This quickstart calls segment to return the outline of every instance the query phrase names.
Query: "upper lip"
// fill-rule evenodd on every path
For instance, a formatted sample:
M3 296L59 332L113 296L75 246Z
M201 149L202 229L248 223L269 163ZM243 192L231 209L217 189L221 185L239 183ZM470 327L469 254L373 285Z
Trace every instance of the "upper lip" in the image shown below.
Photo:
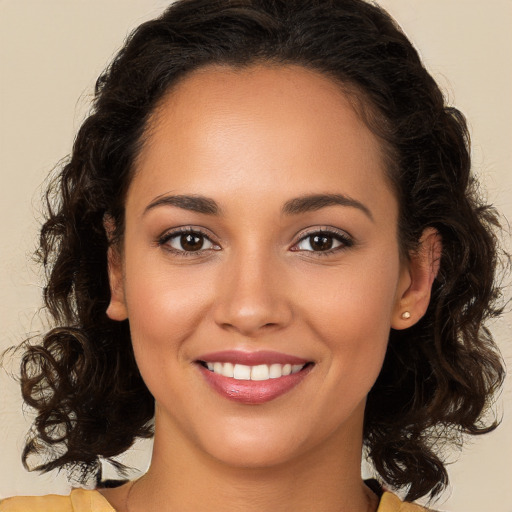
M252 352L236 350L225 350L201 355L197 360L204 362L216 362L238 364L253 366L264 364L290 364L295 365L300 364L304 365L310 361L304 359L296 356L272 351L254 351Z

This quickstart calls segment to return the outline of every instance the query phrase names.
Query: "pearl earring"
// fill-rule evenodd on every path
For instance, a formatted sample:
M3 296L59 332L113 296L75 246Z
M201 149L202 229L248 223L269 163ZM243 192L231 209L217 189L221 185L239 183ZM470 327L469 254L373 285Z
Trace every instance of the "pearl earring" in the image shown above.
M405 311L401 314L401 318L405 320L409 319L411 317L411 313L409 311Z

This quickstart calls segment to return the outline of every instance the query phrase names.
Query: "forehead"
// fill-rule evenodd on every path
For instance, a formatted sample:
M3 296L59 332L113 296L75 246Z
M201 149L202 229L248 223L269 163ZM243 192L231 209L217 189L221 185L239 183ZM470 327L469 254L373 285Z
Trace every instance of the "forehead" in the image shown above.
M386 176L385 161L380 142L367 127L358 114L351 98L337 82L319 73L294 65L285 66L255 65L247 68L237 69L226 66L210 66L192 72L171 89L157 107L149 123L144 143L137 162L134 182L144 182L157 192L157 183L161 183L160 194L193 186L198 190L185 190L212 196L238 184L241 191L244 182L256 192L252 178L256 175L265 195L280 184L292 195L317 192L325 193L342 180L344 191L354 195L368 195L368 189L390 189Z
M180 130L196 131L199 126L203 132L218 122L215 128L220 129L226 120L253 128L256 138L258 125L266 121L265 131L274 126L276 133L284 122L288 122L288 128L295 126L298 135L301 128L310 128L307 138L314 142L318 142L314 136L315 129L319 134L326 127L337 128L335 135L339 138L347 137L346 129L364 139L365 144L380 152L381 145L368 129L358 112L365 102L362 94L357 94L353 86L342 84L319 72L296 65L255 64L247 67L237 68L226 65L211 65L200 68L186 75L174 85L159 103L149 121L147 134L151 142L151 135L157 127L171 129L173 125Z

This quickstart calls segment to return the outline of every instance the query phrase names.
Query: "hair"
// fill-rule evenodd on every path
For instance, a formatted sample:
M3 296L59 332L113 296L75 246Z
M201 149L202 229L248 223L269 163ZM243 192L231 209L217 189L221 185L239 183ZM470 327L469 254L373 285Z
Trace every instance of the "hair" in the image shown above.
M428 310L422 319L404 331L391 330L384 366L367 399L364 428L364 446L381 480L397 489L404 488L409 499L438 494L448 482L443 449L447 442L459 444L465 434L482 434L496 428L496 421L485 422L486 413L505 375L501 359L485 321L500 314L500 288L495 278L499 256L496 232L499 226L496 212L480 200L470 168L470 143L465 119L458 110L447 105L435 81L424 68L415 49L391 17L378 6L361 0L177 0L158 18L139 25L97 82L92 110L78 132L70 157L61 165L46 194L47 216L41 231L38 255L48 274L43 299L55 325L38 344L27 343L21 367L22 395L37 415L23 453L25 467L45 471L63 467L79 469L81 481L101 473L101 463L126 451L137 438L151 437L155 402L139 374L132 350L128 321L114 322L105 315L110 297L107 262L107 248L123 239L124 202L149 121L166 92L189 73L207 65L223 65L238 69L257 64L302 66L331 78L357 99L357 110L386 150L388 172L398 198L400 245L406 255L417 249L422 231L433 226L442 237L442 255ZM115 232L110 240L103 227L106 215L114 221Z

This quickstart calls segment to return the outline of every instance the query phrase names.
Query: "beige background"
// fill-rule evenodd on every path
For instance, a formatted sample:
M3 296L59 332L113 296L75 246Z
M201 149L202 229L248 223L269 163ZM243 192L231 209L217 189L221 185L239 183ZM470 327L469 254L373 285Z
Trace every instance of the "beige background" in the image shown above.
M157 15L168 2L161 0L0 0L0 281L0 350L39 330L40 279L29 257L35 243L42 182L55 163L69 152L73 137L85 114L95 79L130 30L144 20ZM475 166L487 188L489 199L512 221L511 123L512 115L512 2L508 0L382 0L380 4L389 9L418 47L428 67L443 87L451 101L465 112L471 125ZM452 485L438 503L437 508L454 512L512 512L512 386L510 378L499 402L499 410L503 415L503 424L497 432L474 441L466 447L463 456L455 453L450 457L458 462L449 467ZM0 401L0 498L13 494L63 493L67 491L64 475L41 476L25 472L19 461L24 435L30 420L30 411L23 412L16 384L2 375ZM512 314L492 326L508 364L512 367L511 326ZM150 443L137 445L127 459L142 471L148 462Z

